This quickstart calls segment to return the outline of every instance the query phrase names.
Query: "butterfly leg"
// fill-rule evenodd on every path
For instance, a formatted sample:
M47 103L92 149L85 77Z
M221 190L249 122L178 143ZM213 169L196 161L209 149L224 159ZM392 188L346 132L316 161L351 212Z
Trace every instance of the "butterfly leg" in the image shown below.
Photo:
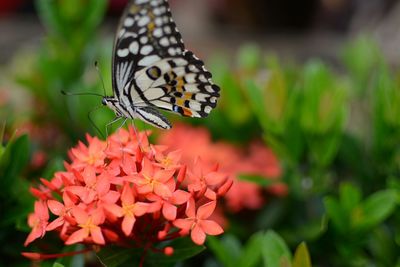
M114 118L111 122L107 123L105 127L106 127L106 138L108 138L108 130L110 126L115 123L122 119L122 117L118 116Z

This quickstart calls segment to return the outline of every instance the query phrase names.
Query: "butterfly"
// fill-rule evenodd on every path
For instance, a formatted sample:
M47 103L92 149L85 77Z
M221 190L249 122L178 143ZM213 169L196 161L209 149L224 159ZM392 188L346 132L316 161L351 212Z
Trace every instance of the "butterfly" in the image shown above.
M163 129L169 129L173 126L159 110L165 110L189 117L206 117L217 104L220 88L211 81L212 74L204 68L204 63L191 52L185 48L182 38L173 20L167 0L132 0L128 5L120 21L116 35L114 44L112 66L112 76L113 96L103 97L102 104L112 109L118 118L140 119L156 127Z

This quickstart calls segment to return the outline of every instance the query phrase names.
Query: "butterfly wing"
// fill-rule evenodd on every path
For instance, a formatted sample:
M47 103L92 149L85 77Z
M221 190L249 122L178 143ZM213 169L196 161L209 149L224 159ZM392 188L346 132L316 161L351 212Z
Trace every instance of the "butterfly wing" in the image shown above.
M127 7L122 17L118 28L114 45L112 71L114 92L117 97L122 95L123 90L127 84L131 81L135 73L166 57L172 57L184 51L184 45L175 24L172 19L167 0L132 0Z
M213 84L211 80L211 74L204 68L204 64L191 52L186 50L181 37L172 18L167 0L132 0L128 6L121 20L114 46L113 71L113 83L114 93L117 98L138 108L154 107L178 113L184 116L197 117L205 117L216 105L219 94L219 87ZM153 111L152 115L156 116Z
M211 82L211 73L205 70L203 62L194 56L192 52L188 51L184 51L181 56L163 59L152 66L137 73L135 80L136 84L142 88L149 88L142 91L143 96L148 103L162 109L178 113L184 116L193 117L206 117L210 112L216 106L219 95L219 87Z

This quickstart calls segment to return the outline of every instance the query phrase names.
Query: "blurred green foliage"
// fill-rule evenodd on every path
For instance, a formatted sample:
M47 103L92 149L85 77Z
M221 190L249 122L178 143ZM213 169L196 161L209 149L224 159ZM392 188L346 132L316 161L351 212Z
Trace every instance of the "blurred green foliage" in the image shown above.
M89 131L93 132L93 126L87 117L89 112L101 104L101 98L90 96L69 97L64 95L60 92L75 93L85 92L103 94L100 80L96 73L94 65L96 60L100 61L100 66L110 65L111 51L109 56L99 57L102 47L97 36L97 28L102 21L107 5L107 0L95 0L85 1L77 0L59 1L37 0L36 5L39 16L47 31L47 35L39 49L30 72L18 75L17 79L33 96L39 108L33 113L33 118L39 125L44 122L51 122L52 126L58 129L65 135L68 141L72 141L82 137L84 132ZM101 125L111 120L109 116L103 115L95 118L95 123Z
M252 134L254 129L262 128L261 134L267 145L275 151L284 166L284 179L289 187L289 194L286 199L273 201L256 215L252 228L244 222L232 229L232 236L246 237L239 229L246 227L254 230L270 228L275 229L291 247L305 240L309 245L311 257L320 266L400 266L399 249L399 185L400 103L400 82L397 70L387 64L375 42L366 36L362 36L345 46L342 54L344 73L339 74L328 64L317 59L308 60L303 66L282 63L274 56L265 56L252 45L243 47L239 53L236 67L226 72L229 77L224 81L235 80L237 86L231 87L232 83L222 81L222 92L239 91L241 95L241 111L250 112L247 121L234 122L238 127L256 123L249 118L257 118L257 124L247 131ZM234 97L222 97L223 105L234 106ZM262 179L251 177L247 181L258 183ZM282 266L291 266L288 256L285 263L278 263ZM229 266L219 255L220 261ZM217 113L227 112L222 108Z
M26 232L30 230L26 224L27 215L30 211L33 204L33 198L29 193L29 182L23 178L23 170L28 164L30 156L30 148L28 136L24 135L19 137L12 137L8 144L4 146L0 144L0 186L2 189L0 192L0 214L0 241L3 245L0 249L0 266L20 266L25 263L26 266L26 260L21 259L20 252L23 248L24 239L26 238ZM2 140L3 136L0 136L0 140Z
M400 70L387 64L377 44L367 36L362 36L344 46L339 70L318 59L312 59L301 65L282 62L274 55L266 55L255 45L242 46L233 65L221 55L210 58L211 71L217 84L221 85L221 99L217 109L205 120L184 120L207 126L215 138L246 146L249 140L260 138L277 154L284 170L282 178L289 188L289 195L282 199L273 198L260 210L228 215L230 230L220 238L209 238L207 245L209 250L177 266L276 266L309 267L313 261L314 266L368 266L387 267L400 266L400 215L399 211L400 187ZM27 228L25 220L33 204L28 189L32 176L46 176L61 165L59 159L68 147L87 132L95 133L87 115L92 108L100 104L100 99L89 96L69 97L61 95L61 91L103 93L100 81L93 66L97 58L109 89L110 82L111 41L100 41L97 35L106 7L106 0L62 0L58 1L36 0L39 15L48 32L37 52L28 72L15 77L33 98L36 106L32 109L31 121L44 132L53 126L66 142L60 142L54 145L49 140L39 142L37 138L28 139L25 135L4 139L0 147L1 225L0 240L7 245L0 249L2 265L27 266L28 262L19 257ZM55 159L33 174L29 167L30 155L47 142L52 144L46 147ZM93 120L100 128L112 119L111 112L94 113ZM111 266L117 266L120 259L113 252L104 250L99 256ZM77 256L72 259L59 262L59 266L81 266L84 258ZM185 259L203 250L187 246L187 251L172 260ZM259 177L243 175L243 179L264 186L269 186Z
M311 261L308 249L305 243L302 243L297 247L293 256L284 240L276 232L269 230L266 232L261 231L252 235L243 246L237 238L237 237L228 234L219 239L213 237L209 237L208 240L209 247L215 254L217 258L224 266L229 267L239 266L244 267L262 266L267 267L311 267Z

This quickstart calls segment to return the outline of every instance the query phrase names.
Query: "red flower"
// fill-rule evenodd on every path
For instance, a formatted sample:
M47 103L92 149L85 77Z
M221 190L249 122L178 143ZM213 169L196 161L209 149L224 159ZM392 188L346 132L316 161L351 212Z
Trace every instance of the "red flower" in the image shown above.
M219 177L224 173L234 181L233 186L230 180L227 180L224 185L228 187L232 185L232 188L225 197L228 209L233 212L237 212L243 209L260 209L264 203L263 191L265 189L256 184L240 180L239 175L244 174L263 176L267 179L280 179L281 171L278 161L271 151L259 142L253 142L247 150L240 149L230 144L222 142L213 142L209 133L205 128L198 127L196 128L181 124L179 124L169 131L162 132L159 141L173 150L180 150L182 154L181 162L185 163L190 167L193 162L193 158L200 157L203 161L202 165L212 168L218 163ZM214 185L207 182L208 178L198 173L191 174L192 183L190 189L197 192L206 189L206 195L210 200L214 199L217 191L212 189ZM277 183L279 190L275 189L275 185L271 186L266 189L272 194L279 195L286 195L285 185ZM212 183L216 182L216 177L212 177Z
M233 182L217 171L215 167L211 168L199 161L188 166L180 159L181 151L172 151L167 147L149 145L146 132L136 135L131 127L128 131L122 129L104 141L87 136L88 146L81 143L69 152L72 163L64 163L66 171L57 172L50 181L42 179L38 189L33 187L31 191L38 200L35 205L35 212L28 218L32 231L26 240L25 245L51 231L59 233L59 237L68 245L78 243L102 245L140 246L145 250L149 249L160 251L159 247L166 247L167 243L159 244L180 237L187 229L196 245L204 243L206 234L216 235L223 232L220 226L209 218L214 211L218 198L226 193ZM24 253L26 257L45 259L51 255ZM48 208L56 218L49 224ZM170 256L174 250L169 246L164 252ZM193 225L189 228L181 227L189 222ZM199 207L196 215L195 206Z
M143 158L143 168L140 173L133 182L138 186L137 191L142 194L153 193L162 197L168 197L172 196L171 186L174 187L174 181L172 176L175 171L173 170L163 170L155 168L148 158Z
M215 222L211 220L206 220L211 216L214 211L216 207L216 202L214 201L208 203L203 205L198 208L196 214L195 207L195 203L193 199L190 199L186 211L187 218L183 219L178 219L173 222L174 226L175 226L181 229L183 233L191 232L191 238L195 244L201 245L205 242L206 234L211 235L218 235L223 233L223 228Z
M190 194L189 193L182 190L176 190L169 198L165 199L157 195L153 194L148 195L147 198L148 200L152 201L152 203L150 209L155 212L155 211L162 210L162 214L166 219L171 221L176 219L177 213L177 206L175 205L181 205L187 202L190 196Z
M59 216L58 218L53 221L47 226L46 231L51 231L64 224L65 222L65 216L71 216L70 212L73 207L74 207L74 202L69 198L68 193L64 192L63 197L63 203L59 202L55 200L48 200L47 205L51 212L55 215Z
M175 170L181 167L180 163L181 155L182 154L180 150L173 151L165 155L160 150L155 147L154 148L155 154L155 158L158 163L155 163L156 166L158 166L162 167L166 169L173 169Z
M47 225L48 225L49 216L48 209L44 201L35 201L34 213L30 214L28 218L28 224L32 229L31 233L28 236L26 240L24 245L26 246L30 243L36 239L45 235Z
M203 192L206 197L211 200L216 200L217 196L216 192L214 191L217 186L222 184L227 181L227 174L217 172L212 170L212 169L207 172L205 172L208 166L203 163L201 159L197 159L197 161L194 166L193 171L190 175L191 182L188 186L189 191L194 192Z
M121 223L122 230L126 236L130 235L133 229L136 218L143 215L147 212L149 205L148 203L140 202L135 202L134 194L132 189L128 183L126 183L123 188L121 198L122 207L116 206L108 210L118 217L123 217L122 224Z
M86 166L100 167L104 164L105 154L104 152L106 147L105 143L101 141L96 137L93 138L87 135L87 139L89 143L89 145L87 148L83 143L79 142L78 148L71 149L70 153L70 157L74 160L73 167L77 169L80 169Z
M74 207L72 210L72 214L81 229L78 230L71 234L71 236L64 243L68 245L81 242L90 237L93 241L93 243L101 245L105 244L105 241L99 225L103 223L105 219L102 211L98 209L93 212L90 216L85 210L79 207Z

